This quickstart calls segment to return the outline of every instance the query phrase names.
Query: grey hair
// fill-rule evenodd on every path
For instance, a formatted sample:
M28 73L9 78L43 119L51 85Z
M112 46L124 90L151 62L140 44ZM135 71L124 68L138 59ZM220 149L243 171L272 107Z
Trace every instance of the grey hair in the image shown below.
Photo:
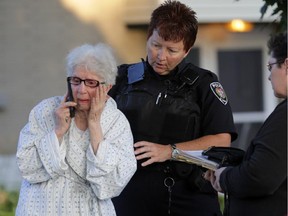
M111 47L103 43L99 43L95 45L87 44L82 45L71 50L68 54L66 58L66 69L67 77L72 76L76 67L81 66L85 67L88 70L103 78L107 84L111 84L114 85L115 83L117 72L117 63Z

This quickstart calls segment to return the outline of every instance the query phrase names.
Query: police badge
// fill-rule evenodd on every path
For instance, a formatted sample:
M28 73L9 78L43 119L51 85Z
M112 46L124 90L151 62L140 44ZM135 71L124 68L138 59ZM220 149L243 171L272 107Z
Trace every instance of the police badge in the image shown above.
M225 105L228 103L228 99L224 90L222 86L219 82L214 82L210 84L210 87L215 96Z

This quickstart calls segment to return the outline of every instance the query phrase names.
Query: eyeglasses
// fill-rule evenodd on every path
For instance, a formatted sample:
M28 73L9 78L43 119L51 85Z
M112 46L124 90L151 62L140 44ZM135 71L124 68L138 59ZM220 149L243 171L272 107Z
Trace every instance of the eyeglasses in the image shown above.
M273 62L275 63L269 63L266 65L268 70L271 71L272 67L272 65L277 64L279 63L277 62Z
M283 63L285 61L281 60L279 61L277 61L273 63L269 63L266 65L268 70L271 71L272 69L272 65L277 64Z
M89 87L93 87L93 88L97 87L101 84L105 84L105 82L101 82L97 80L89 79L87 79L83 80L78 77L67 77L67 81L72 84L75 85L80 85L83 81L85 85Z

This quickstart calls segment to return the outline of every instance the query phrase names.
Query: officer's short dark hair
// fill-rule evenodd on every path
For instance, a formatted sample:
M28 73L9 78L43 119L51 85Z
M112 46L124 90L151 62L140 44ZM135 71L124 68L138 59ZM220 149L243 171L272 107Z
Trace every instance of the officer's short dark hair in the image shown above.
M153 11L151 16L150 23L148 28L148 32L147 39L152 35L154 30L157 30L160 37L167 41L167 40L171 41L180 42L183 38L184 44L184 48L186 52L194 45L196 38L198 30L198 23L196 15L196 12L186 5L178 1L167 0Z

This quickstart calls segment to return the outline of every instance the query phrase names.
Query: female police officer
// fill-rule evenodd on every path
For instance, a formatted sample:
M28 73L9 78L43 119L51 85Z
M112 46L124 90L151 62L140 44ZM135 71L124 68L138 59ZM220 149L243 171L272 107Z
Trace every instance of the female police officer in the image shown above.
M135 143L135 154L138 161L138 170L119 197L113 200L118 216L136 216L189 215L202 216L221 215L216 192L209 183L201 178L201 170L194 166L170 160L174 148L196 150L205 149L213 145L229 146L236 136L231 110L225 93L215 74L185 62L185 58L196 40L198 25L195 12L185 5L177 1L170 1L165 2L153 11L148 31L147 44L147 60L131 65L120 65L116 84L109 93L116 101L119 109L124 112L130 123Z

